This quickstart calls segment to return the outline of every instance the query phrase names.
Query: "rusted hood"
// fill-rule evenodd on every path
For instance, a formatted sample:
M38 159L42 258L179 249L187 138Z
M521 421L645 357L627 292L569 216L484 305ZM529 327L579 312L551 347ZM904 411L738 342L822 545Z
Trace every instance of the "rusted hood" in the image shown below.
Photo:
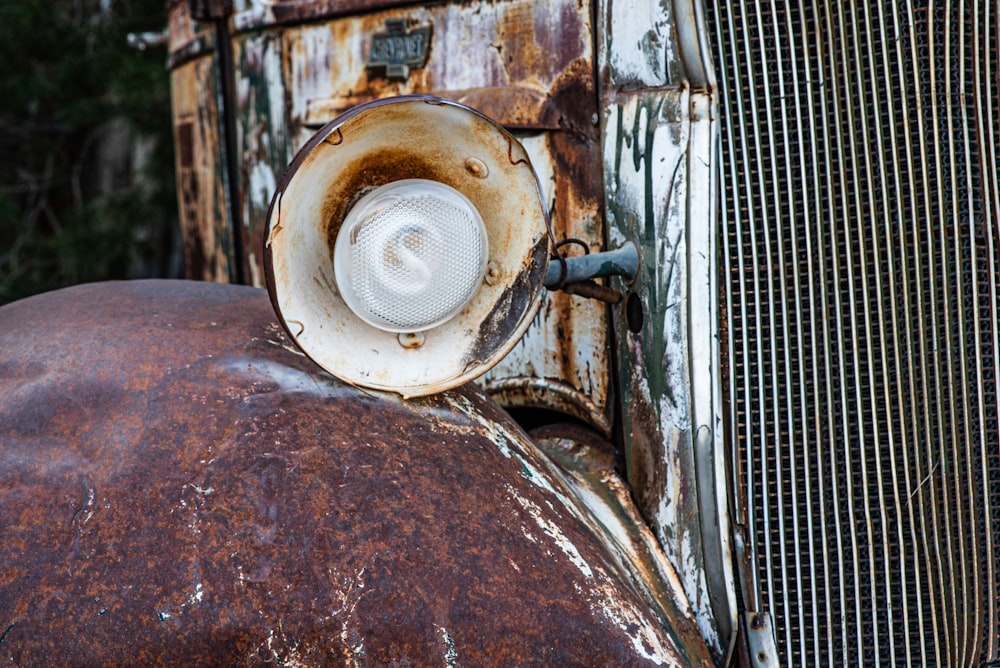
M541 455L498 408L471 386L416 402L363 392L332 379L292 348L278 327L264 291L245 287L158 281L80 286L0 308L0 660L15 665L179 664L566 665L698 665L706 654L695 633L669 626L616 571L603 544L589 531Z

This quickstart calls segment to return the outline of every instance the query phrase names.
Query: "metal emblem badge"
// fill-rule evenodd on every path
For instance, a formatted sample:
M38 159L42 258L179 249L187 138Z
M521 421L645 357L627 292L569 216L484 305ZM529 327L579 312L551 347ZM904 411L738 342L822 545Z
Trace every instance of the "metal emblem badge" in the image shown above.
M386 33L378 33L373 36L367 64L368 69L384 68L386 77L392 79L407 79L411 68L420 68L425 65L430 48L431 26L426 26L407 31L405 19L386 19Z

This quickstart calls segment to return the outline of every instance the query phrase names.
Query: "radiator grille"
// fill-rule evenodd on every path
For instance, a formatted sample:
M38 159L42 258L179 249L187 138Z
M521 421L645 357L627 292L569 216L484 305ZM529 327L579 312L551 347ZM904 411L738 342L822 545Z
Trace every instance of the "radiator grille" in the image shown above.
M776 1L714 4L709 13L721 90L722 206L720 265L725 386L739 519L755 551L755 605L772 613L782 665L932 665L975 666L998 657L1000 641L1000 428L998 424L998 311L1000 307L1000 192L997 176L1000 110L997 4L988 2Z

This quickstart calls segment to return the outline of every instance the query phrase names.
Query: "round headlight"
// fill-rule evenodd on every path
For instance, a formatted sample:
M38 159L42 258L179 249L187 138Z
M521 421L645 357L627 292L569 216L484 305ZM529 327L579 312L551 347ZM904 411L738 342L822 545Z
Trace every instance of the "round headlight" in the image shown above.
M478 377L502 359L525 333L538 309L549 257L547 218L536 176L524 149L516 139L488 117L458 103L427 96L410 96L373 101L349 110L320 130L297 154L272 199L265 239L264 258L268 290L278 315L290 337L302 351L330 373L354 385L397 392L406 397L437 393Z

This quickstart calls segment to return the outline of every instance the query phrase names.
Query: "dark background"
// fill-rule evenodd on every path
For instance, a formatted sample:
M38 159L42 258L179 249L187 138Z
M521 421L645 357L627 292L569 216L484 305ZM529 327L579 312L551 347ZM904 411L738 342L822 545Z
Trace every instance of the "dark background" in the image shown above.
M182 276L183 272L175 191L168 71L164 46L138 50L127 45L128 32L161 31L166 27L166 0L0 0L0 212L0 304L70 284L111 279Z

